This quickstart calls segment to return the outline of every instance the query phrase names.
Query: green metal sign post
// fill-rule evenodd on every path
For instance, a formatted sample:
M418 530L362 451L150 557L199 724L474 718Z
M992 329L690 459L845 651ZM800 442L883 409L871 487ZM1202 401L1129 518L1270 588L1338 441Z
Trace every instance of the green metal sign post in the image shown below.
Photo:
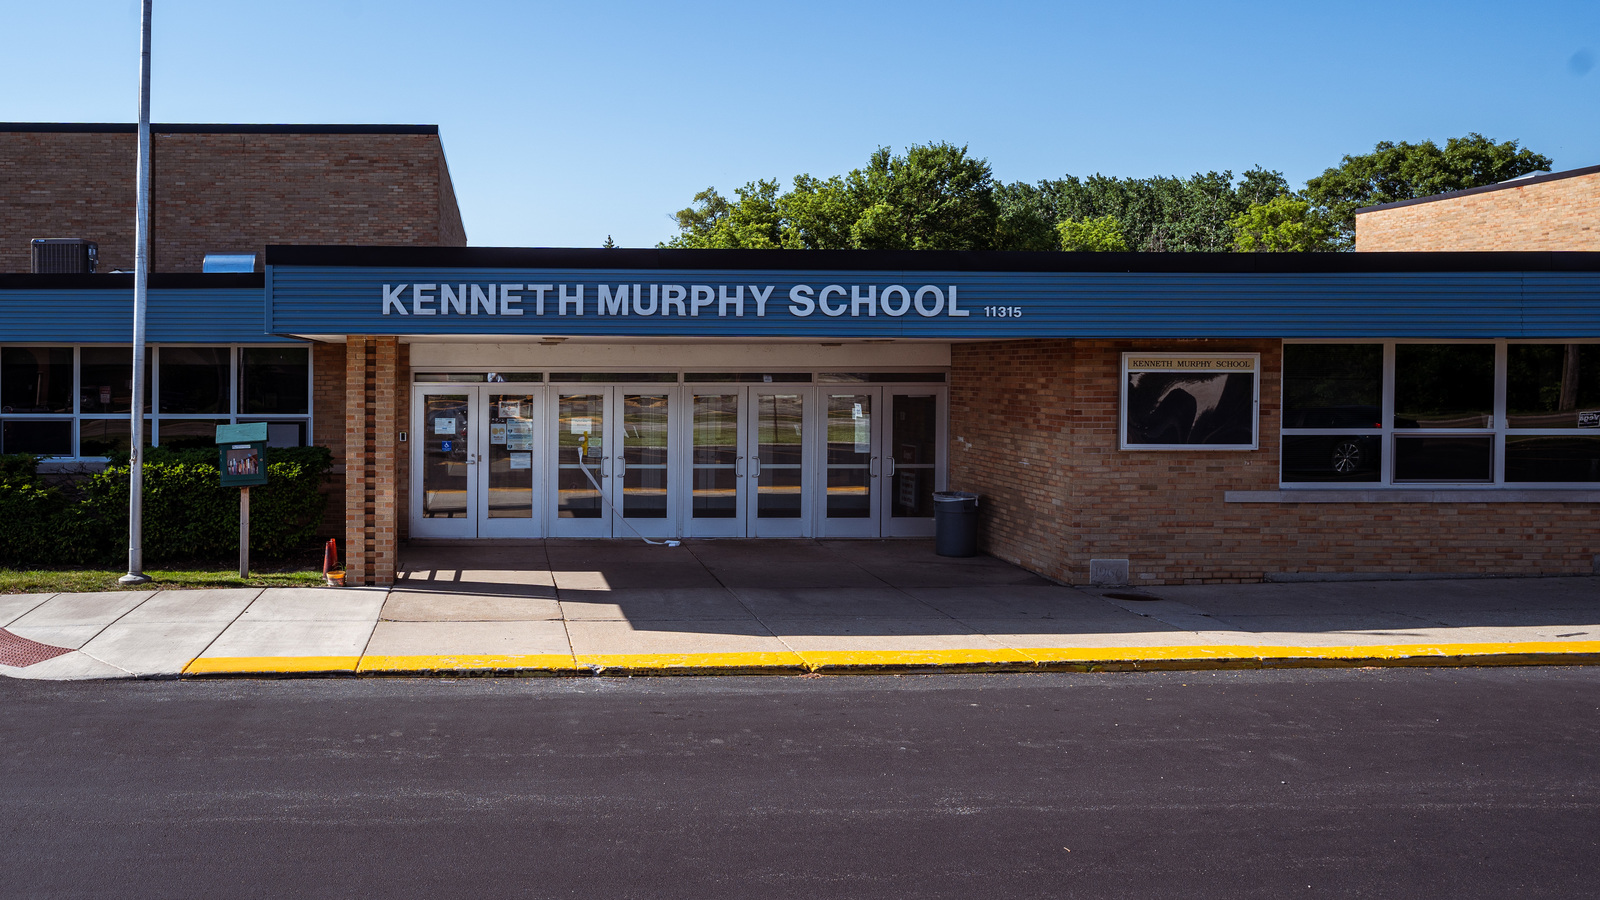
M264 455L269 427L264 423L234 425L219 425L216 429L216 441L219 451L219 465L222 486L240 486L240 504L239 573L241 578L247 578L249 569L249 498L251 485L265 485L268 481Z

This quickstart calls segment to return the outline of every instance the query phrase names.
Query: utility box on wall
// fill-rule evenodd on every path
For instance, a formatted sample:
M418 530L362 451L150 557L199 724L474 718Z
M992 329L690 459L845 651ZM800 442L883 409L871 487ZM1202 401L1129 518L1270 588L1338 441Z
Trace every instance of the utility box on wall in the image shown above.
M268 434L268 426L265 422L235 425L219 425L216 429L216 441L219 451L219 466L222 486L247 487L268 483L264 455Z

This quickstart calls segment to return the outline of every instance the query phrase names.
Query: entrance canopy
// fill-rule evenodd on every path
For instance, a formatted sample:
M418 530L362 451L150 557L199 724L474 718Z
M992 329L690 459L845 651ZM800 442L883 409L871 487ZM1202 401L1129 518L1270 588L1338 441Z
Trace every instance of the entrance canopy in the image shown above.
M989 340L1011 338L1296 338L1383 337L1484 338L1600 336L1592 305L1600 295L1600 253L1256 254L1119 254L488 249L484 248L270 247L267 252L266 332L297 336L380 335L503 338L526 335L636 337Z

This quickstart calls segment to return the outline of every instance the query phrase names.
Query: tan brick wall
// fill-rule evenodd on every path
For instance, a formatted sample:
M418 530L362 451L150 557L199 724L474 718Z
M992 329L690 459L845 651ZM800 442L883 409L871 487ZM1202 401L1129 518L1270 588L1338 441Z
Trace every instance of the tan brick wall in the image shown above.
M1600 251L1600 172L1357 214L1356 219L1356 251Z
M399 408L403 398L399 377L401 353L396 337L348 336L346 343L345 391L346 395L344 504L345 516L345 561L347 585L393 585L396 570L401 506L407 468L401 464L398 431L402 420Z
M1275 341L1152 342L1042 341L956 344L952 351L950 485L982 493L982 543L988 552L1062 582L1086 583L1091 558L1129 559L1133 584L1257 581L1272 573L1339 573L1589 574L1600 545L1600 522L1594 504L1225 504L1226 491L1277 489L1281 345ZM1117 450L1122 351L1259 351L1262 359L1260 449L1253 451L1138 452Z
M342 554L345 528L344 490L345 394L345 344L313 343L312 348L313 388L313 432L310 441L315 445L327 447L333 454L333 470L321 490L328 499L318 534L322 538L333 537L340 540Z
M259 270L267 244L400 244L465 246L466 239L440 142L436 135L310 134L156 134L152 137L152 271L199 272L206 253L256 253ZM78 237L98 242L101 272L133 267L137 135L100 133L0 132L0 272L28 272L31 266L29 240L38 237Z
M338 538L343 553L350 526L345 474L348 462L345 451L347 432L353 424L347 420L347 348L345 344L313 343L314 384L313 389L314 443L329 448L334 455L334 470L322 489L328 501L318 535ZM394 436L393 460L394 474L393 518L396 534L402 542L408 535L409 483L409 444L398 443L398 432L409 432L410 398L410 345L401 343L396 346L392 424L389 433ZM365 494L362 494L362 529L367 529ZM360 426L365 437L367 422L362 421Z
M375 368L375 347L372 341L362 336L349 336L346 342L345 358L346 362L345 388L346 394L344 487L345 491L345 554L346 584L359 585L368 583L370 534L369 523L372 517L369 488L373 479L370 469L371 458L368 390Z

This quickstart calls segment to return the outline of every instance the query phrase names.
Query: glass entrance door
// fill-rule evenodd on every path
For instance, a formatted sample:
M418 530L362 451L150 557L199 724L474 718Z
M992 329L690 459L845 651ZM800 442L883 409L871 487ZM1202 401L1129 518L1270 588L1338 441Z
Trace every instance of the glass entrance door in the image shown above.
M688 440L689 450L684 534L693 537L746 537L747 476L745 420L746 391L737 387L695 387L687 390L690 415Z
M552 536L579 537L632 536L635 531L649 537L677 536L677 503L672 490L671 416L673 392L669 389L586 385L553 389L552 435L547 442L552 455L554 490L550 499Z
M795 537L809 535L810 503L808 489L813 480L807 474L811 467L806 419L809 390L772 390L753 388L748 392L746 447L748 456L745 481L752 487L746 491L744 511L748 535L754 537Z
M645 389L613 388L615 405L620 410L611 446L616 447L613 506L625 522L613 522L613 536L624 537L637 533L652 538L678 536L676 498L673 491L672 417L673 391L659 388Z
M418 537L449 538L476 538L479 507L475 442L473 432L476 386L418 387L414 400L412 420L416 437L412 464L417 473L412 500L412 533Z
M555 537L610 537L610 521L603 490L609 475L606 430L608 389L603 387L565 388L553 388L552 431L547 445L553 465L552 482L554 490L550 492L551 518L550 534Z
M824 407L823 487L819 533L826 537L878 537L882 501L880 443L876 434L882 395L880 388L851 387L848 392L830 388L819 397Z
M933 534L933 492L944 489L941 481L944 470L943 391L901 390L887 387L884 394L888 404L883 457L883 485L880 514L883 536L924 536Z
M535 501L540 492L538 434L543 397L541 393L489 384L418 385L413 402L413 476L411 525L414 536L428 538L535 537L542 535L542 520Z
M478 388L481 400L479 414L483 449L478 455L479 478L482 482L483 512L478 529L479 537L536 537L542 535L542 519L536 499L540 492L539 442L543 393L505 393L506 387L490 384Z

